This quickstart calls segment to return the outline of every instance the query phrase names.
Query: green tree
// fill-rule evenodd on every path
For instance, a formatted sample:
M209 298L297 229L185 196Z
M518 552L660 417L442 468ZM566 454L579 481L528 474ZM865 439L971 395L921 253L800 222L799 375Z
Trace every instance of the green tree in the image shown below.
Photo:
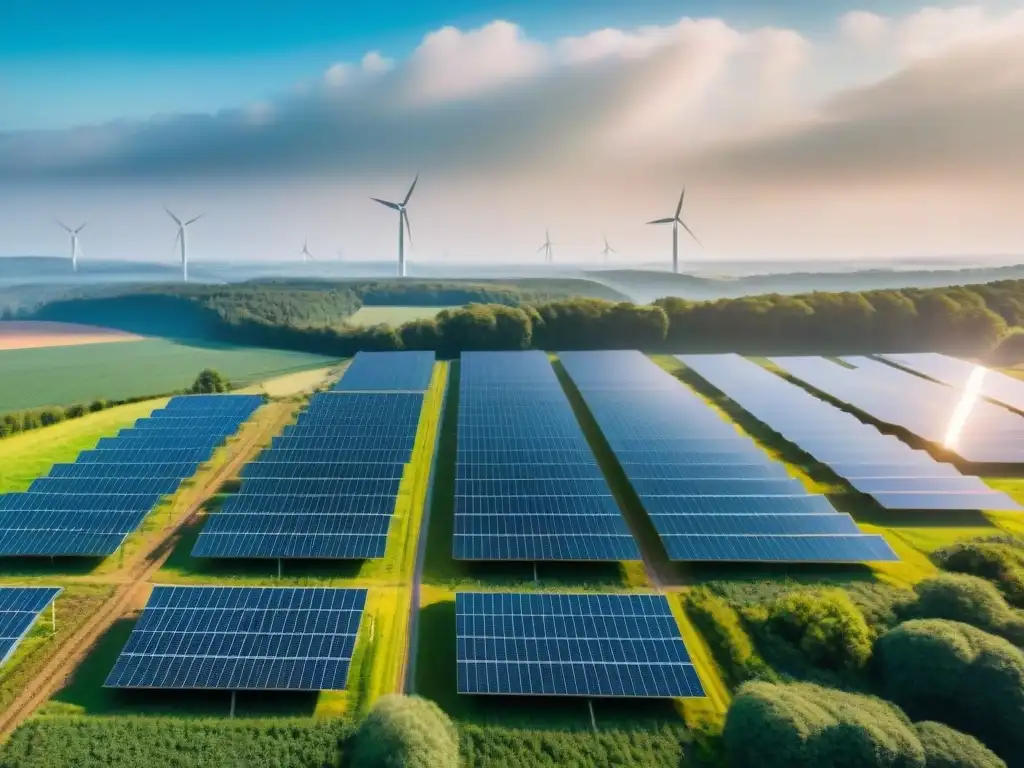
M207 394L228 392L230 386L230 382L218 372L212 369L205 369L200 372L192 386L188 391L191 394Z
M459 745L457 731L446 715L435 703L416 696L387 695L380 698L355 733L351 753L351 765L360 768L453 768L459 764Z

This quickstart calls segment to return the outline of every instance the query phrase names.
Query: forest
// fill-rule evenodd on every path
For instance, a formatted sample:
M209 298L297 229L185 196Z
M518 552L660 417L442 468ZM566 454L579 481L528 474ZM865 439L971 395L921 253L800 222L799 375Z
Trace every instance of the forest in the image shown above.
M842 353L929 350L981 356L991 354L1001 362L1015 362L1024 355L1024 280L971 286L836 293L817 292L793 296L775 294L709 301L662 298L650 305L578 297L538 300L529 290L483 287L477 295L466 284L456 289L444 284L364 284L360 290L287 283L135 291L115 296L54 302L38 309L33 318L87 323L179 338L207 338L230 343L276 347L344 357L361 350L426 349L451 357L463 350L538 348L542 349L637 348L652 351L736 351L749 354L800 353ZM421 319L398 326L351 327L340 320L367 299L371 301L444 302L471 298L466 306L442 310L434 319ZM394 292L417 290L404 298Z

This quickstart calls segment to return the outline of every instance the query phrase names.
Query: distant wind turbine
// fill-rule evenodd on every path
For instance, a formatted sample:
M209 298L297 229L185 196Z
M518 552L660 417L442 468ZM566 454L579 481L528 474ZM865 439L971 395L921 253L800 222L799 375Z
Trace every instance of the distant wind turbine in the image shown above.
M617 254L617 251L611 248L608 242L607 236L603 234L604 244L604 249L602 250L602 254L604 258L605 263L607 263L609 259L609 254Z
M57 219L57 224L70 234L71 248L71 259L73 271L77 272L78 248L78 234L86 227L86 223L81 224L78 228L73 229Z
M681 211L683 204L685 193L685 185L681 193L674 216L648 222L648 224L666 224L671 223L673 226L673 248L672 269L674 273L678 273L678 229L680 225L686 230L701 247L703 247L698 239L681 218Z
M399 252L398 273L399 277L405 277L406 273L404 246L405 234L407 230L410 244L412 244L411 230L407 210L407 206L418 181L418 173L401 204L371 197L370 199L375 201L387 207L399 212Z
M316 260L309 251L308 248L308 239L304 239L304 243L303 248L301 252L303 259L303 263L306 263L310 260Z
M548 229L546 231L546 238L544 243L537 251L538 253L542 251L545 253L545 262L549 264L553 263L553 251Z
M180 248L182 272L183 281L187 283L188 277L188 269L186 239L186 231L187 227L194 223L206 214L201 214L191 219L184 222L180 219L165 206L164 209L167 213L175 222L178 226L177 234L175 240L176 245L180 240Z

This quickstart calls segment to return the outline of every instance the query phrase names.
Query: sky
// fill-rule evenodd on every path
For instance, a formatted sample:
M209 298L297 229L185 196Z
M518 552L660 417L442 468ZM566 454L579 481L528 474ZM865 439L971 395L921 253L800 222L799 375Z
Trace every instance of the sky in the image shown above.
M409 208L412 231L411 261L541 261L537 250L549 229L557 262L594 262L608 237L620 264L671 260L671 227L647 226L646 221L671 216L685 184L684 219L701 241L681 241L681 260L812 259L831 260L1024 254L1024 3L997 0L967 5L865 0L586 1L406 0L400 5L312 0L297 4L180 1L172 7L117 0L8 0L0 6L0 255L57 255L68 251L67 236L53 221L89 222L81 237L82 257L172 261L175 229L163 206L186 218L206 214L189 232L191 260L298 260L304 239L319 258L383 260L396 254L398 216L368 198L400 199L417 173L422 174Z

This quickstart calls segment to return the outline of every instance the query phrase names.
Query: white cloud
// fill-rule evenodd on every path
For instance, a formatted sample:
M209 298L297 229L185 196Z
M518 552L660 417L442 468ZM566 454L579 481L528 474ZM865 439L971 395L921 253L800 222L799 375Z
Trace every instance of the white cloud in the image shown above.
M857 10L845 13L839 20L839 27L841 35L848 41L863 47L872 47L883 42L890 30L890 24L889 19L874 13Z
M351 65L341 62L334 64L325 71L323 77L325 84L330 87L341 87L348 84L352 78L353 72Z
M364 71L372 73L380 73L389 71L395 67L395 60L389 58L383 57L379 51L370 51L361 60L361 67Z

